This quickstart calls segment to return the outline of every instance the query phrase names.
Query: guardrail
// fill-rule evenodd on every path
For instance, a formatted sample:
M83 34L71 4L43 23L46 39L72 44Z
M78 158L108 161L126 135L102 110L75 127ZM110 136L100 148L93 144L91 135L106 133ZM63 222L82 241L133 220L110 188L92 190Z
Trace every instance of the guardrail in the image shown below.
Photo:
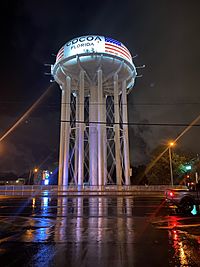
M151 185L147 186L143 185L120 186L115 185L95 186L70 186L72 185L67 186L47 185L1 185L0 188L0 192L3 191L32 191L30 192L40 191L69 192L79 192L84 191L82 192L98 191L96 192L103 191L124 191L128 192L139 191L164 191L168 188L172 188L172 186L168 185ZM186 186L182 186L178 185L177 186L173 186L173 188L186 188Z

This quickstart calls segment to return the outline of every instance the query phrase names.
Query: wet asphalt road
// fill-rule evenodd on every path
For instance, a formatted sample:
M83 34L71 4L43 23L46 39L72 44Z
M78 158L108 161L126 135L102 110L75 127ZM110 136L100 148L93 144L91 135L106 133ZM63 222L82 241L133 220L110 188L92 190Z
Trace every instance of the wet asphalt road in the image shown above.
M77 196L61 197L51 196L47 196L27 197L0 196L0 266L35 266L60 266L72 267L81 266L93 267L104 266L118 267L141 266L200 266L200 215L193 211L194 215L177 215L172 209L168 210L164 204L164 200L160 195L148 196L105 196L101 197L95 196Z

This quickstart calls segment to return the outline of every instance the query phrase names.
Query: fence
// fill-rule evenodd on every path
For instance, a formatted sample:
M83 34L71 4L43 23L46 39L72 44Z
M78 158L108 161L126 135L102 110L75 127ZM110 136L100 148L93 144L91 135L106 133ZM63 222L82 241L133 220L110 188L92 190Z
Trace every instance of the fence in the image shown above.
M18 195L37 194L41 194L45 195L46 194L44 193L61 195L66 194L96 194L107 194L111 193L118 194L124 194L137 193L141 192L145 194L145 193L158 192L164 192L167 188L171 188L171 186L163 185L153 185L147 186L143 185L139 186L135 185L127 186L119 186L115 185L103 186L80 186L82 187L72 186L42 185L2 185L4 186L0 186L0 195ZM173 188L186 188L185 186L181 186L177 185L178 186L173 186Z

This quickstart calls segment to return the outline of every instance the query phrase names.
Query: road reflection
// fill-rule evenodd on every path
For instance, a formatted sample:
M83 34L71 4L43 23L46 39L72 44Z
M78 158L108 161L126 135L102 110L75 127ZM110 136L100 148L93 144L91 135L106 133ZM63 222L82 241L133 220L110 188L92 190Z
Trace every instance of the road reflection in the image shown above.
M21 241L26 242L47 242L51 239L53 222L48 218L49 212L49 204L51 200L51 198L47 196L45 196L41 198L40 202L35 199L37 198L33 197L31 203L32 212L32 216L28 218L28 221L25 220L24 224L22 226L26 229L20 238ZM39 210L39 215L38 213Z
M172 216L168 217L166 221L164 220L160 223L164 225L158 227L164 229L169 229L168 231L169 245L170 245L169 250L169 258L173 264L172 266L200 266L199 249L199 244L200 236L196 235L189 234L188 232L188 228L191 227L198 227L198 224L195 225L195 221L191 217ZM167 223L166 227L165 223Z
M13 215L15 210L18 215L21 208L20 216L15 216L15 224L19 234L13 236L10 243L5 243L0 244L0 251L4 251L5 258L4 265L7 266L10 258L15 258L15 262L16 266L55 266L61 267L72 266L74 267L79 266L112 266L116 267L121 266L127 267L132 266L198 266L199 260L199 245L200 239L197 234L195 238L187 234L186 227L197 227L199 219L197 215L184 217L179 215L166 216L167 209L163 207L161 199L135 198L131 196L100 196L52 197L46 193L40 197L34 196L28 200L26 199L20 199L13 201L0 203L0 210L2 215L4 211L4 207L10 208ZM13 220L11 216L6 215L7 220ZM12 207L7 204L14 203ZM29 257L23 256L25 252ZM2 224L6 221L3 217ZM26 204L26 208L21 209Z
M169 242L171 243L172 247L171 253L170 257L176 265L177 266L200 266L199 255L199 249L198 238L197 240L195 236L186 235L182 232L179 230L170 230L169 233Z
M122 259L126 262L126 266L133 266L133 257L128 257L128 254L133 256L133 238L134 238L132 226L133 226L132 207L133 199L116 198L112 199L108 198L96 197L85 198L79 197L73 199L67 198L59 198L57 204L57 218L54 233L54 240L56 243L56 249L58 252L55 260L60 264L66 259L66 254L70 253L70 258L69 263L73 266L81 266L85 264L87 265L88 259L96 266L110 266L114 260L117 265ZM116 254L116 246L119 253Z

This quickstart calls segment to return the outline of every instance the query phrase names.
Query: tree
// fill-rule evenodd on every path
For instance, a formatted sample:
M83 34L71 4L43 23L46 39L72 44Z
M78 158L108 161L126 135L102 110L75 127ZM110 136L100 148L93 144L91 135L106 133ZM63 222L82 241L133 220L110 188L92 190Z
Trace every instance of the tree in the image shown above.
M145 173L148 181L148 184L170 184L171 182L170 168L169 155L169 151L167 150L157 162L156 159L161 152L166 148L160 147L153 151L151 162L149 165L153 166L149 169L149 171ZM184 177L185 172L183 168L183 167L187 161L187 159L185 155L180 155L172 151L172 166L173 170L174 184L181 184Z
M132 172L131 183L133 185L144 185L148 183L147 177L144 174L144 173L146 166L144 165L140 165L136 167L132 167L133 173Z

